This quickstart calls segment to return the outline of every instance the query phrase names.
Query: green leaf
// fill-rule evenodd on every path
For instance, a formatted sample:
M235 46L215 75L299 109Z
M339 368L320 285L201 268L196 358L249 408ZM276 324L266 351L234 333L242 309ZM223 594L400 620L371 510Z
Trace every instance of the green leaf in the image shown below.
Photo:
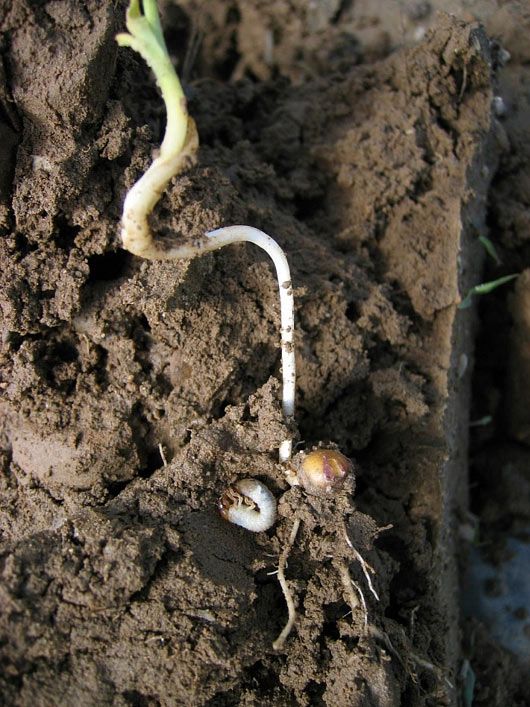
M470 307L472 303L472 299L474 295L481 295L488 294L497 288L515 279L520 275L516 274L510 274L512 275L507 275L490 282L482 283L470 289L466 296L457 307L460 309L464 309Z
M464 707L472 707L474 698L474 694L476 682L476 676L468 660L465 659L461 670L462 688L462 695Z
M495 247L492 241L486 236L481 235L477 238L483 246L490 257L495 261L497 265L501 265L502 262L498 255Z
M126 25L128 33L120 33L115 37L119 45L129 47L139 53L154 73L166 107L167 119L166 129L160 149L160 156L169 161L180 153L185 143L188 125L188 116L185 96L180 81L171 61L163 35L156 0L144 0L141 7L139 0L130 0L126 15Z
M472 427L480 427L487 426L492 423L493 419L494 418L490 415L486 415L481 418L469 422L469 426Z

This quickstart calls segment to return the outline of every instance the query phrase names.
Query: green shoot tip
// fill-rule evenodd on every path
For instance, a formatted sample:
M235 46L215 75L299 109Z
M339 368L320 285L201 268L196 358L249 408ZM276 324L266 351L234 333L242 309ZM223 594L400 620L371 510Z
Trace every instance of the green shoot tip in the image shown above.
M497 288L517 278L519 274L511 274L499 278L493 281L482 283L470 289L465 298L460 303L458 306L459 309L465 309L471 307L473 296L488 294Z

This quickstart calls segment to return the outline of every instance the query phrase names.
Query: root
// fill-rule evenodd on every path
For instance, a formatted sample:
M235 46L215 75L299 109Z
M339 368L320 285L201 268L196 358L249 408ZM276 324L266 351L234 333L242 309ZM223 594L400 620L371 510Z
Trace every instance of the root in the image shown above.
M371 635L376 639L382 642L386 647L390 654L394 656L398 661L402 667L402 668L406 670L410 677L414 677L411 672L398 650L394 647L387 633L378 629L377 627L373 626L370 629Z
M364 595L360 586L353 580L351 580L351 583L355 588L358 593L361 603L363 609L364 619L364 627L366 631L368 624L368 613L367 606Z
M368 614L366 602L362 591L359 585L352 580L346 563L343 561L338 562L338 568L339 574L343 587L347 602L349 604L352 615L359 606L361 604L363 611L365 629L368 624ZM355 588L357 595L354 593L353 588Z
M287 583L284 573L289 553L295 541L300 525L300 518L295 518L288 541L280 554L277 573L279 582L287 605L288 615L288 621L277 639L272 644L274 650L280 650L283 646L293 627L296 620L296 610L292 594Z
M162 443L159 443L158 448L161 459L164 467L167 467L168 464L167 461Z
M415 653L411 652L410 656L415 664L427 670L432 672L438 680L443 679L443 680L449 688L454 689L454 685L447 677L444 673L442 669L430 662L424 659Z
M407 656L407 660L404 660L402 656L399 652L393 645L387 633L372 626L370 632L374 638L383 642L390 653L396 658L412 680L417 683L416 672L412 669L411 662L416 665L433 673L438 681L443 680L450 689L454 689L454 685L447 677L441 668L423 658L411 650L410 641L405 638L408 645Z
M364 575L369 588L376 601L380 601L379 596L374 587L371 578L370 573L374 575L376 574L375 570L368 564L353 545L347 533L346 527L344 526L343 530L346 542L352 551L355 557L358 561L361 566Z

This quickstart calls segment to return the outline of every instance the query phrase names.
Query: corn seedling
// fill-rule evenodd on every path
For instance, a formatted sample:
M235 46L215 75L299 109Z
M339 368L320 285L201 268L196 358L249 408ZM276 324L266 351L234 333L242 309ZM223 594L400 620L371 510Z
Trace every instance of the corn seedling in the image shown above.
M290 424L294 416L296 369L293 343L294 333L294 304L289 265L284 252L272 238L260 230L244 225L238 225L214 230L193 241L164 249L155 242L148 223L148 217L171 179L185 169L197 151L198 139L195 123L188 113L185 96L179 79L172 65L162 33L156 0L143 0L143 14L138 0L131 0L126 15L127 33L117 34L118 45L129 47L138 52L153 71L166 107L167 124L159 155L126 195L121 222L121 235L123 247L133 254L150 259L173 260L190 259L232 244L245 242L252 243L263 249L273 261L278 281L280 298L282 363L283 381L282 406L286 421ZM289 437L280 444L279 457L282 463L291 457L292 441Z
M173 67L162 32L156 0L144 0L142 13L139 0L131 0L126 15L126 26L129 32L117 34L116 40L120 46L129 47L141 55L153 72L165 103L167 117L166 128L159 154L148 169L127 193L124 204L121 225L121 235L124 248L134 254L151 259L171 259L177 257L193 257L172 255L157 246L152 237L147 219L171 179L182 172L197 151L198 139L195 123L188 113L186 99L179 79Z
M490 293L499 287L517 278L519 274L512 274L501 277L495 280L477 285L470 289L465 298L460 303L458 306L459 309L465 309L471 306L473 297L476 295L482 295Z
M487 415L482 417L475 420L470 421L469 423L469 427L484 427L489 425L493 422L493 418L491 415Z
M191 242L163 247L154 240L147 220L170 180L183 172L194 158L198 148L198 137L195 123L188 113L185 96L179 79L172 65L162 32L156 0L131 0L126 15L127 32L117 35L118 45L129 47L139 53L153 71L166 107L167 123L159 154L126 195L121 222L121 235L123 247L134 255L155 260L169 260L190 259L232 244L247 242L260 247L269 255L275 267L280 298L282 369L282 410L289 429L294 418L296 373L294 347L294 302L289 265L285 254L276 241L260 230L244 225L235 225L208 232ZM318 448L307 454L299 453L292 459L292 439L290 435L280 443L279 456L289 484L302 486L309 494L325 496L339 491L348 475L353 478L353 464L337 450ZM271 528L276 519L276 499L262 483L254 479L242 479L227 489L219 500L219 511L224 518L251 531L260 532ZM277 575L288 606L288 622L273 646L276 650L282 647L295 622L296 616L295 605L285 575L288 555L296 539L301 519L295 518L288 540L280 554ZM346 565L342 570L342 576L351 582Z
M489 256L494 260L497 265L501 265L502 262L498 254L494 244L487 236L481 235L477 238L486 251Z

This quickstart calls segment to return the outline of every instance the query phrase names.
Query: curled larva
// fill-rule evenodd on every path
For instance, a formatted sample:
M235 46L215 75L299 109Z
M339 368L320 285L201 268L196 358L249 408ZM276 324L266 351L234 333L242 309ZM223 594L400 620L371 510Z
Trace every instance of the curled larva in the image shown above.
M269 529L275 523L277 512L277 501L267 487L258 480L249 478L239 480L225 491L219 500L218 504L219 512L224 519L253 532L261 532Z

